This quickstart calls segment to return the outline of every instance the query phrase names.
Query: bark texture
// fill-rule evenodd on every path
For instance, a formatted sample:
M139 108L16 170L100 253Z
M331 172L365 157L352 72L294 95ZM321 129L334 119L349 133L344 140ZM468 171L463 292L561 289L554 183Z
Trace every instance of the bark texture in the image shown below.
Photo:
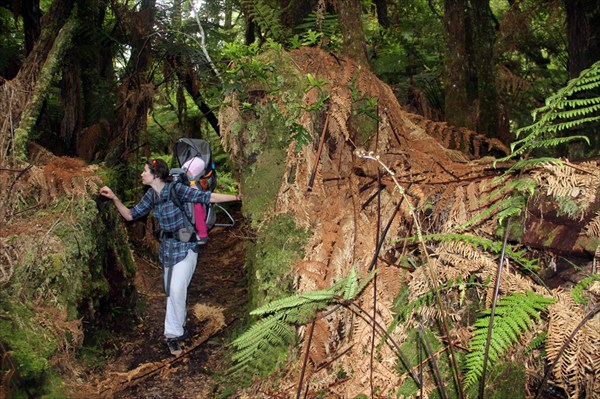
M54 73L60 65L66 49L70 42L74 27L72 24L63 30L63 26L73 7L74 0L55 1L42 19L42 32L33 49L29 54L15 78L2 84L0 88L0 161L5 161L8 153L10 159L24 159L25 147L29 132L36 120L47 88ZM60 31L64 34L57 40ZM54 48L53 56L49 55ZM21 131L16 132L19 127ZM23 116L26 120L22 121Z
M445 100L444 107L445 119L449 124L457 126L467 126L468 103L467 94L467 69L468 65L466 51L465 14L465 0L445 0L445 9L444 20L446 32L446 49L444 67L444 86Z
M347 56L355 60L360 65L365 68L370 69L370 64L367 53L364 29L361 17L362 15L361 2L358 0L338 0L337 4L343 47L342 52Z

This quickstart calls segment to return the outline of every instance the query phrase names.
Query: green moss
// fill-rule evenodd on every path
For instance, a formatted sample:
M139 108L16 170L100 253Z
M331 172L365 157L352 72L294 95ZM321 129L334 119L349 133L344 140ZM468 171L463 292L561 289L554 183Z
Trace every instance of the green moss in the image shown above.
M255 229L269 214L273 210L277 194L285 168L285 154L284 150L268 149L262 152L257 158L255 163L246 172L244 178L244 189L246 193L252 193L244 197L244 211L250 222Z
M64 342L76 346L70 333L55 323L85 318L88 326L94 324L96 315L102 315L101 320L108 319L102 314L101 303L111 303L127 314L134 313L127 307L117 301L121 300L125 303L134 268L125 230L116 217L107 212L98 213L97 203L90 199L74 198L63 198L36 215L43 233L35 236L21 235L7 238L7 242L13 242L20 250L11 279L0 291L0 341L6 348L19 376L13 394L15 398L29 396L51 398L64 397L59 375L53 371L50 360L59 350L58 342ZM116 293L119 298L108 300L108 293ZM66 320L56 320L57 315L62 315L66 310ZM102 218L113 221L112 225ZM107 279L108 273L115 278Z
M500 362L492 368L488 370L485 389L485 399L503 399L507 398L514 399L524 399L526 396L525 383L526 379L525 368L525 362ZM478 384L471 387L467 395L474 398L478 396L479 385Z
M4 297L1 303L1 312L11 316L0 318L0 342L4 342L8 349L8 354L19 373L20 378L24 380L35 380L41 378L49 367L49 358L57 348L57 338L51 334L39 323L40 319L35 310L24 303Z
M292 285L291 265L303 257L303 250L308 238L308 233L295 225L294 219L286 215L277 215L268 221L260 230L255 243L248 248L247 255L247 261L249 268L251 302L250 306L254 308L275 299L290 295L295 292Z

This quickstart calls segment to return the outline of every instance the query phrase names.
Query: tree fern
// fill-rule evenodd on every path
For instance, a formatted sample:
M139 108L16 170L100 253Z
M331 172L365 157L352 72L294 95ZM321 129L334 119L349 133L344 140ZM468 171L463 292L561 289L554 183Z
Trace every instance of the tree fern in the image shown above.
M312 11L304 20L304 21L295 28L302 31L315 30L321 33L326 37L330 38L337 35L340 35L339 19L336 14L322 13Z
M230 371L235 372L251 367L269 357L270 351L274 346L285 345L291 342L294 336L292 325L307 322L309 318L314 317L317 311L321 310L334 303L352 299L362 291L375 272L371 273L360 285L357 274L353 268L348 276L327 289L315 291L278 299L262 306L250 312L251 315L264 317L255 323L245 332L232 342L236 352L231 356L235 363Z
M280 23L281 10L278 3L266 0L242 0L243 5L248 11L250 17L260 28L263 34L269 36L279 42L282 42L287 35L284 26Z
M589 143L589 139L584 136L574 136L558 138L556 134L584 125L600 121L600 97L594 92L600 85L600 60L589 68L581 72L579 76L571 80L562 88L546 99L544 106L536 109L532 114L535 122L516 131L517 137L524 136L523 138L511 144L511 154L501 160L508 160L527 153L537 148L555 146L569 141L581 139ZM586 98L572 98L575 93L581 97L585 94Z
M531 327L536 319L540 319L539 313L547 310L548 305L555 301L551 298L547 298L532 292L527 292L526 294L514 293L501 299L497 304L491 338L489 345L489 354L488 361L490 367L513 345L518 342L520 335ZM470 352L466 355L465 366L466 370L465 381L465 387L473 386L483 374L484 356L490 319L490 309L482 313L482 317L477 320L474 325L474 335L470 343Z

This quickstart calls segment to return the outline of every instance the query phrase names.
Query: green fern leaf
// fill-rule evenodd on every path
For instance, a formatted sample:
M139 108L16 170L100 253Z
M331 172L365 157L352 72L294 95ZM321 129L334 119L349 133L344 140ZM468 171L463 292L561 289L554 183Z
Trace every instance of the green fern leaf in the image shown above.
M519 340L521 335L533 325L533 321L540 318L539 312L546 311L549 304L555 301L551 298L547 298L528 291L526 294L514 293L501 299L497 304L491 338L488 351L488 362L491 367L500 356ZM473 386L483 374L483 365L491 310L486 310L474 324L475 330L470 345L470 351L465 358L465 387Z
M250 312L251 315L262 315L281 311L292 308L297 308L309 303L316 302L326 302L331 301L336 297L336 293L332 290L321 290L308 293L295 295L290 297L282 298L269 303Z
M345 280L346 280L346 284L344 286L343 291L343 295L344 299L349 299L353 298L356 294L358 286L358 277L355 268L353 267L349 275Z
M271 348L286 345L292 341L294 336L291 326L296 323L304 322L313 317L317 310L322 309L331 304L338 302L342 299L351 299L361 292L365 285L359 285L357 272L353 268L349 276L339 281L330 288L278 299L254 310L249 314L264 317L255 323L246 331L231 343L236 352L231 356L235 364L229 371L237 372L247 369L267 358ZM369 278L373 277L374 271Z

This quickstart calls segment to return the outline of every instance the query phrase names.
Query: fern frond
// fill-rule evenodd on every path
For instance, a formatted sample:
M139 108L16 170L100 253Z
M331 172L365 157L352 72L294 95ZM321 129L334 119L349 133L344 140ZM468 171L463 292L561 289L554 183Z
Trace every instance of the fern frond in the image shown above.
M275 346L284 345L290 342L294 337L293 332L286 322L284 314L271 315L253 324L251 328L232 342L232 345L236 348L236 352L231 356L236 364L229 370L233 372L240 371L255 362L268 356L269 349Z
M546 311L549 305L555 302L554 299L541 296L532 292L526 292L526 294L514 293L501 299L497 304L491 338L489 345L488 360L490 366L513 345L518 342L520 336L531 327L536 319L540 319L539 313ZM465 379L465 387L473 386L483 374L483 365L491 310L486 310L474 324L475 330L470 345L470 351L467 355L465 361L466 374Z
M479 236L464 234L430 234L421 236L425 242L429 241L450 242L456 241L466 243L473 246L473 247L492 252L496 254L500 254L504 243L500 241L495 241ZM505 256L513 262L522 266L528 270L539 268L536 260L530 260L525 257L526 251L523 249L518 251L514 245L507 244L505 248ZM401 241L406 240L412 243L416 242L417 238L418 237L414 236L399 240Z
M359 284L357 273L354 268L348 276L327 289L304 293L278 299L262 306L250 312L251 315L262 316L264 317L255 323L245 332L231 343L236 352L231 356L235 364L229 371L238 372L252 366L253 362L258 362L268 357L270 348L288 344L294 337L291 325L305 322L315 315L317 311L323 309L329 305L340 301L353 298L365 288L366 282ZM371 279L375 271L366 279L367 283Z
M524 170L546 164L554 164L562 166L563 164L561 160L557 158L549 157L541 157L539 158L521 159L511 166L503 175L506 175L518 170ZM495 161L495 162L499 162L503 160L502 159ZM508 160L510 156L503 159Z
M313 11L304 19L303 23L299 24L296 29L303 31L315 30L321 33L326 37L330 38L340 34L339 19L337 15L333 14L325 13L321 14Z
M351 299L355 297L361 293L366 287L370 282L378 271L378 269L374 270L365 278L363 280L360 284L355 291L354 295L353 295L349 297L344 296L345 299Z
M517 195L517 196L505 198L493 204L488 207L482 212L480 214L476 215L468 221L457 227L457 230L464 230L468 227L486 219L492 215L493 215L511 208L517 208L513 211L520 213L524 200L521 195Z
M590 298L587 298L582 295L583 291L587 289L594 281L600 281L600 274L596 273L584 278L580 281L573 287L571 291L571 295L575 302L579 304L587 304Z
M594 91L600 86L600 60L589 68L581 72L579 76L571 80L562 88L546 99L545 105L533 111L532 116L536 121L532 124L516 131L517 138L525 134L524 138L511 144L511 154L503 160L511 159L537 148L555 146L573 140L582 139L590 143L586 136L577 136L561 138L557 138L557 133L587 124L593 123L600 120L600 99ZM579 96L586 94L588 98L572 98L578 92Z
M281 41L286 36L284 27L281 23L281 10L278 3L265 0L261 0L257 1L253 0L243 0L242 2L249 12L249 15L253 20L261 29L263 34L268 35L275 39L277 41Z
M350 272L349 276L345 279L345 283L343 287L343 295L344 299L349 299L353 298L356 294L358 287L358 277L355 268L353 267Z
M263 315L282 311L293 308L297 308L310 303L319 302L330 302L336 298L337 294L334 290L329 289L327 290L320 290L278 299L272 302L266 304L250 312L251 315Z

